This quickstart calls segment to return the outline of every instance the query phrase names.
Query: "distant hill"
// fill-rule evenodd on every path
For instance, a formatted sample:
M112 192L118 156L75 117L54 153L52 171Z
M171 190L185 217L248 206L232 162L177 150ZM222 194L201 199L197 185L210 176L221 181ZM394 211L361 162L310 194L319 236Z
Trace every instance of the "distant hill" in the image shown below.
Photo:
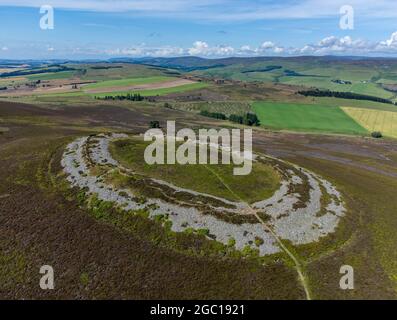
M188 72L198 70L203 70L234 65L243 65L247 66L255 64L266 63L270 63L277 61L296 63L302 63L316 65L326 65L330 63L351 64L375 65L393 63L391 64L397 63L397 59L393 58L379 58L348 56L309 56L287 57L240 57L218 58L213 59L190 56L186 56L184 57L160 58L137 58L125 57L109 59L109 62L118 63L133 63L159 67L176 69L182 71Z

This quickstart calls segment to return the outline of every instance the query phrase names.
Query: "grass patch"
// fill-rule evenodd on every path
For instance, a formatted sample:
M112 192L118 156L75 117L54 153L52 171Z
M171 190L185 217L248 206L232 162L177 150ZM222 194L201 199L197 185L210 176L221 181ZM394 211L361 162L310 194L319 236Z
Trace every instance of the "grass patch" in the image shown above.
M25 257L22 253L13 249L8 251L0 251L0 289L7 290L14 288L16 284L20 284L26 281L26 271L27 265Z
M232 114L240 115L242 116L246 114L251 111L251 107L248 102L238 101L228 101L222 102L211 101L209 102L179 102L171 103L170 107L174 109L192 112L209 111L207 112L221 113L229 116Z
M380 86L379 84L371 83L367 83L359 82L361 83L357 83L352 86L351 92L360 94L376 96L382 98L386 99L390 99L394 96L391 92L387 91Z
M148 165L144 160L144 152L149 143L137 138L121 140L111 144L110 149L115 159L119 160L125 166L130 168L134 171L141 174L166 181L179 187L193 190L204 193L213 195L235 201L239 201L236 196L226 189L219 179L219 177L241 198L250 203L268 198L273 195L279 186L279 182L280 178L277 172L269 165L262 163L254 163L252 173L246 176L237 176L233 175L233 171L234 165L182 165L178 164L172 165Z
M103 93L89 94L92 96L101 97L110 96L125 95L129 93L138 93L143 96L151 96L164 95L174 93L186 92L187 91L200 89L205 88L209 86L209 84L201 82L197 82L199 83L188 84L175 87L157 89L141 90L134 90L114 92Z
M43 80L49 80L66 79L74 77L75 71L62 71L64 72L48 73L38 74L34 75L30 75L26 76L26 78L32 81Z
M175 79L177 78L162 76L157 76L155 77L136 78L132 78L113 80L103 81L91 84L85 85L84 88L85 90L96 89L100 89L110 87L114 87L121 86L119 87L134 85L150 84L154 83L158 83L167 82Z

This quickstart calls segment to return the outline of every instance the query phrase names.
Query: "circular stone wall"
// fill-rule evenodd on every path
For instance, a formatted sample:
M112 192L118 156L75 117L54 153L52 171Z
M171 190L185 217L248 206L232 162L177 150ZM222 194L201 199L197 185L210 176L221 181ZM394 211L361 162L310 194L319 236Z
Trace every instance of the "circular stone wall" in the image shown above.
M188 229L206 229L208 238L230 245L230 240L234 238L235 247L240 250L247 246L259 250L260 256L281 252L276 236L281 240L287 240L296 245L312 243L335 231L340 218L346 213L341 195L331 183L305 169L274 158L259 154L255 154L255 161L270 165L279 172L281 179L280 187L271 197L249 204L179 187L169 182L143 175L123 166L113 158L109 150L109 144L114 140L129 138L123 134L103 134L95 136L82 137L69 144L63 154L62 165L71 185L84 190L88 194L95 194L99 200L112 202L120 208L127 211L146 210L152 219L160 215L165 215L172 224L172 231L182 232ZM124 183L113 183L122 176ZM252 188L261 188L256 185Z

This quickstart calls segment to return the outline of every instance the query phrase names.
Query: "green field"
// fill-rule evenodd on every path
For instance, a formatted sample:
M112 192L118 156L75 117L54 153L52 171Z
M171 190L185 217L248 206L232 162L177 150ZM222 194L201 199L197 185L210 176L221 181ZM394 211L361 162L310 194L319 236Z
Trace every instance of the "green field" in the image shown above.
M381 84L390 82L397 81L397 68L393 63L386 69L379 65L369 65L364 63L356 64L344 61L327 61L320 58L316 59L297 59L263 58L261 62L252 63L249 61L239 62L223 67L211 68L207 70L194 71L195 73L215 78L221 78L252 82L253 81L280 83L299 86L314 87L322 89L371 95L383 98L392 98L394 94L382 88ZM351 81L351 84L344 84L334 83L335 80ZM266 71L269 66L279 66L277 68Z
M197 83L188 84L175 87L157 89L141 90L126 91L122 91L103 93L89 94L92 96L101 97L110 96L125 95L129 93L138 93L143 96L151 96L164 95L174 93L184 92L187 91L200 89L205 88L209 86L209 84L201 82L197 82Z
M337 107L342 106L356 107L359 108L379 110L388 111L395 111L396 107L395 105L366 100L362 100L346 99L330 97L310 97L311 103L319 105L328 106L333 106Z
M174 80L177 78L162 76L157 76L155 77L133 78L128 78L124 79L114 80L103 81L91 84L86 85L85 84L84 89L88 90L93 89L100 89L110 87L123 87L133 85L140 85L145 84L160 83Z
M138 173L169 182L179 187L185 188L235 201L243 200L250 203L262 200L272 196L279 186L280 175L269 165L262 163L254 163L252 173L246 176L237 176L233 175L233 171L234 165L181 165L179 164L149 165L144 161L144 152L149 143L136 138L117 141L112 143L110 149L114 157L125 166ZM220 179L221 179L232 189L234 193L225 188ZM256 189L251 187L256 185Z
M112 96L132 94L138 93L142 96L147 97L151 96L164 95L173 93L177 93L200 89L208 87L210 85L207 83L199 82L197 83L189 84L175 87L158 89L148 90L118 91L114 92L100 93L92 93L92 94L77 90L73 92L55 93L42 93L38 95L35 95L35 97L42 98L61 98L65 99L77 97L83 98L84 97L95 97L102 98L106 96Z
M65 79L73 77L75 72L73 71L63 71L61 72L36 74L32 75L24 76L29 80L33 81L40 80L48 80Z
M336 133L343 134L368 134L367 130L361 126L351 118L342 110L338 107L317 105L286 103L260 102L255 102L253 107L263 126L274 129L278 129L296 131Z
M79 64L71 65L70 66L78 69L82 69L85 71L80 76L82 80L93 80L100 81L129 79L134 78L157 77L167 76L169 74L166 74L167 70L160 69L156 68L150 68L145 66L133 64L124 64L99 64L105 69L99 69L92 65ZM110 66L113 66L113 68L107 68ZM118 68L114 68L115 66Z
M382 88L379 84L371 83L355 83L357 84L353 84L351 91L352 92L360 94L375 96L387 99L391 99L394 95L394 94Z

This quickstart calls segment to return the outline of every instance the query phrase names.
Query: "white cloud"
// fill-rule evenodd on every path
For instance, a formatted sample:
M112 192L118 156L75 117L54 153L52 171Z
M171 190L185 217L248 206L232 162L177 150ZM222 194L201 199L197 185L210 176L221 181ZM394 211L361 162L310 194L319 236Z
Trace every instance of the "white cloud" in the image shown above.
M236 51L233 47L229 46L222 45L211 47L206 42L202 41L198 41L194 42L193 47L189 48L188 51L189 55L196 56L229 56L233 55Z
M257 47L252 47L249 45L244 45L238 48L227 45L218 45L212 46L205 41L195 41L190 48L174 47L169 46L153 48L143 44L127 48L118 48L104 51L107 55L118 56L127 56L138 57L153 56L162 57L181 56L185 55L207 57L213 58L218 57L241 56L285 55L313 55L336 54L368 52L375 46L361 40L354 40L347 36L342 38L338 38L334 36L330 36L321 40L316 44L309 44L302 47L303 48L286 47L276 44L270 41L266 41ZM397 32L396 32L394 45L397 47Z
M279 54L280 54L284 53L285 49L282 47L275 47L274 49L274 53Z
M320 41L319 41L318 45L321 47L329 47L335 45L338 41L338 39L334 36L330 36L325 38Z
M257 54L265 54L270 53L279 54L283 54L286 50L284 47L276 45L276 44L271 41L266 41L262 43L259 48L252 50Z
M65 58L69 56L110 56L119 57L123 56L140 57L171 57L188 55L215 58L220 57L243 56L280 56L315 55L388 55L397 56L397 31L390 35L388 39L376 42L371 42L361 39L355 39L349 36L341 37L329 36L324 38L313 44L308 44L298 47L285 46L271 41L264 41L257 46L250 45L246 44L240 47L235 47L228 45L214 45L202 40L195 41L191 46L187 48L176 46L166 46L152 47L145 44L132 45L127 47L111 48L110 49L94 47L58 47L55 49L52 45L44 44L35 47L40 48L41 54L44 50L54 56L59 56L63 54ZM20 47L19 50L32 50L26 43L25 47ZM8 48L3 46L0 51L5 55Z
M256 56L258 53L258 48L252 48L252 47L248 45L244 45L239 48L235 50L235 54L239 56Z
M233 47L229 46L219 46L214 48L214 55L223 56L230 56L234 54L235 53L235 49Z
M183 48L173 47L165 47L163 48L158 48L155 52L155 56L160 57L179 56L183 55L185 54L185 50Z
M181 47L163 46L165 47L149 47L145 45L134 46L129 48L117 48L103 51L105 54L115 56L123 56L142 57L149 56L164 57L177 56L188 55L192 56L215 57L221 57L232 56L235 54L239 54L240 50L237 50L233 47L224 45L210 46L207 42L203 41L197 41L193 43L192 47L186 49Z
M389 50L396 50L397 48L397 32L394 32L388 40L382 41L376 46L377 50L382 50L380 51Z
M317 55L332 54L359 54L374 53L377 51L375 49L376 45L361 39L354 40L349 36L338 38L334 36L330 36L321 40L316 44L308 44L301 48L298 52L302 54L313 54Z
M194 41L193 47L188 50L189 54L192 55L207 55L209 50L209 46L206 42L200 41L196 41L195 43Z
M105 54L113 56L120 56L143 57L150 56L157 57L161 57L180 56L185 54L185 50L183 48L166 46L164 47L158 47L156 48L152 47L148 47L143 44L138 46L127 48L117 48L103 51Z
M267 42L262 43L261 48L262 49L266 50L268 49L272 49L276 46L275 45L274 43L270 41L265 41Z
M340 37L330 36L324 38L314 44L308 44L301 47L287 47L276 44L271 41L265 41L255 49L247 44L237 49L230 48L226 54L233 53L236 55L245 56L276 55L330 55L334 54L345 55L369 55L392 54L397 55L397 30L387 40L376 42L371 42L361 39L354 39L349 36ZM219 47L211 47L205 43L205 50L201 50L201 54L210 53L220 55L218 51L214 49Z

